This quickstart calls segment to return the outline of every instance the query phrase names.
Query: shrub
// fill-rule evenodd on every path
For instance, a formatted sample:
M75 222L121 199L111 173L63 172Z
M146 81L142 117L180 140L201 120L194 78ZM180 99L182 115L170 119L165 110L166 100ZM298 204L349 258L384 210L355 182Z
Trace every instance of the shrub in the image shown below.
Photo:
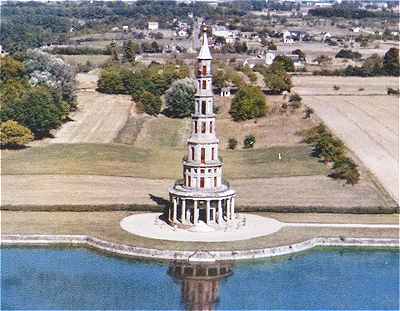
M399 95L400 93L399 89L395 89L390 87L388 88L387 89L387 94L390 95Z
M302 97L296 93L292 93L294 94L291 94L289 98L289 102L300 102L302 101Z
M385 53L383 61L383 68L387 75L399 76L400 74L400 66L399 53L399 49L397 48L391 48Z
M22 146L28 143L33 140L33 136L31 131L27 128L21 125L17 121L9 120L0 124L0 141L2 147L17 147Z
M264 116L267 110L267 107L265 97L261 90L258 86L252 86L248 85L239 89L232 101L230 113L235 121L247 120L259 117Z
M334 163L333 170L333 171L330 176L333 178L342 179L346 180L346 183L353 185L357 183L359 181L360 175L356 164L349 158L342 158Z
M339 58L352 59L359 59L363 56L358 52L353 52L352 50L342 49L336 54L335 58Z
M144 112L145 112L150 115L154 115L155 116L159 114L161 110L161 105L162 105L160 97L153 94L147 91L144 91L140 99L140 102L143 107Z
M256 138L253 135L249 134L251 135L247 135L244 140L243 145L244 143L244 148L247 149L253 148L256 142Z
M234 138L230 138L228 141L228 148L232 150L236 149L237 145L238 145L238 141Z
M314 108L313 110L312 108L307 106L304 111L305 115L304 117L305 119L309 119L314 112Z
M188 78L175 81L167 91L165 95L166 104L167 108L166 111L167 115L174 117L181 118L189 116L190 114L194 112L194 104L195 100L194 97L196 89L195 85L193 80Z

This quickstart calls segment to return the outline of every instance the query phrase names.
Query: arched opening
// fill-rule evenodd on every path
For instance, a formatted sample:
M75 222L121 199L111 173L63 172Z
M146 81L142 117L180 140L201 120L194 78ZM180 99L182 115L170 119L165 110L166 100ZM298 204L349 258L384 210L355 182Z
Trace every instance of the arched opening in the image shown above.
M207 67L208 66L204 65L202 67L202 73L203 75L207 75Z
M205 148L201 148L201 163L205 163Z
M195 149L192 145L191 150L191 157L193 161L195 158Z
M204 80L202 82L202 89L206 89L207 87L207 82L208 81Z
M194 131L197 135L198 129L197 130L198 122L196 121L194 121Z
M201 112L202 114L206 114L206 101L202 101L201 104Z

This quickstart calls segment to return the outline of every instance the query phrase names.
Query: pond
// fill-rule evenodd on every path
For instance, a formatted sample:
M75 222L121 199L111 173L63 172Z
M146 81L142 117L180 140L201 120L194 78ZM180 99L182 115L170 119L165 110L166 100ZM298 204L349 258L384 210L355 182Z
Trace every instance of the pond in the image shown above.
M287 257L241 263L223 263L207 265L172 262L168 263L149 262L109 256L81 248L19 248L7 247L2 249L1 272L1 309L97 309L152 309L218 309L355 309L399 309L399 252L388 249L371 250L347 248L317 249Z

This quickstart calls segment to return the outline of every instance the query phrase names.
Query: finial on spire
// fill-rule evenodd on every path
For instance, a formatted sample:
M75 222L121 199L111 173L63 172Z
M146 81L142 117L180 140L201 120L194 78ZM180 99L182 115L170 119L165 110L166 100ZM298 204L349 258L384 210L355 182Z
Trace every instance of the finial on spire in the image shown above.
M208 44L207 31L207 26L203 27L203 40L199 55L198 55L197 59L211 60L212 58L209 48Z

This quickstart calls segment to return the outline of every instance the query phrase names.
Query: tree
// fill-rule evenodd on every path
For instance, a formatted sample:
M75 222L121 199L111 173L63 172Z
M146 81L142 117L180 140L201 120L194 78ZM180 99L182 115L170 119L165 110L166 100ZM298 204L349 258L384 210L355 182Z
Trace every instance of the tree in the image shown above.
M167 91L165 95L166 105L167 106L166 113L170 116L180 118L186 117L190 115L194 110L194 104L195 100L194 97L196 90L195 85L193 80L188 78L178 80L172 83L171 87Z
M294 64L293 61L289 57L280 55L275 58L273 63L276 64L280 65L286 72L294 72L295 70Z
M391 48L385 53L383 61L383 67L386 73L387 74L395 76L399 76L400 72L399 50L398 48Z
M19 147L24 145L28 143L33 140L33 136L31 131L27 128L21 125L17 121L9 120L0 124L0 142L2 147Z
M243 145L244 143L244 148L247 149L253 148L255 144L256 140L255 136L250 134L251 135L247 135L244 140Z
M138 43L134 43L134 42L130 40L128 41L124 41L123 46L123 55L124 59L131 63L134 63L136 55L139 53L140 49L140 47Z
M300 49L297 49L291 52L293 53L291 54L298 55L300 60L304 61L306 60L306 56L304 52Z
M0 112L0 120L3 122L9 120L15 120L20 124L30 129L34 134L36 138L39 138L48 135L50 130L56 128L61 125L62 120L66 114L66 109L65 104L56 101L56 98L49 88L45 86L31 88L21 99L17 99L16 101L5 106Z
M251 119L263 116L266 114L267 108L265 97L260 88L256 86L247 85L239 89L232 101L230 113L235 121L239 121Z
M109 67L107 68L102 70L99 78L97 84L97 90L100 92L110 94L125 94L128 92L127 91L125 87L121 72L122 70L116 67Z
M9 56L5 56L5 57L0 58L0 81L7 81L13 79L18 79L22 77L24 73L24 65L22 62L18 61L13 58Z
M276 94L280 94L285 91L290 91L292 84L290 76L282 69L277 68L273 71L270 71L265 73L264 78L265 83L267 87L271 90L272 93Z
M140 102L143 107L144 112L148 114L153 115L155 116L159 114L161 110L161 105L162 105L160 97L153 94L147 91L144 91L141 96L140 101Z

